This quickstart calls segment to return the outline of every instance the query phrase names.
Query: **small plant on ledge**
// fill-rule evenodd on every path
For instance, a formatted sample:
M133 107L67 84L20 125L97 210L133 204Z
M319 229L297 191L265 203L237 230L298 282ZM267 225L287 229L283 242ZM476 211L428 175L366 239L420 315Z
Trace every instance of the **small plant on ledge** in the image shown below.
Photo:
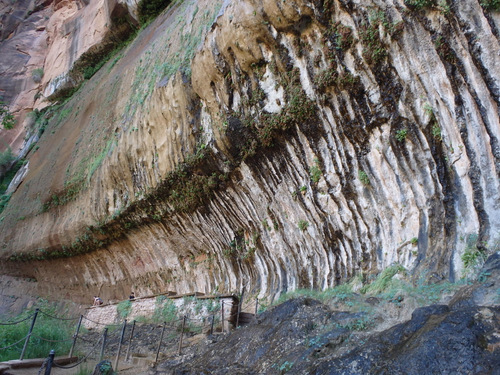
M406 139L408 132L409 131L405 128L396 131L396 139L401 142L404 142L405 138Z
M309 224L307 221L303 220L299 220L298 224L298 228L302 231L304 231L308 228Z
M370 185L370 180L367 174L367 173L362 170L359 170L358 173L358 177L362 184L365 185Z

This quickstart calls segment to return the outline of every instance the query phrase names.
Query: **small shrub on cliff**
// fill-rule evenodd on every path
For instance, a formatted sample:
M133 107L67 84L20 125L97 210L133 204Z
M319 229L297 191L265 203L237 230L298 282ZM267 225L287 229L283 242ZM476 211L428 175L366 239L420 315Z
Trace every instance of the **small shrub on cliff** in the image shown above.
M391 282L393 277L397 274L405 272L405 268L402 266L397 264L384 269L374 282L361 288L360 292L364 294L369 293L375 294L384 292Z
M473 233L466 236L465 240L466 242L466 247L461 257L464 267L463 272L463 276L467 279L476 279L479 269L483 266L484 262L489 254L488 248L488 244L485 242L480 242L477 234Z
M44 72L43 68L37 68L32 71L32 78L35 83L40 83L43 77L44 73Z
M9 194L4 194L0 195L0 212L1 214L7 205L10 199L11 195ZM1 218L0 220L1 222Z
M164 298L166 299L156 301L156 305L153 316L153 320L156 322L171 322L177 320L177 307L171 299Z
M7 168L13 161L14 159L15 158L11 148L9 146L4 152L0 152L0 170L3 169Z
M364 316L359 318L348 322L345 324L337 325L341 328L344 328L353 331L361 331L366 330L372 327L375 323L373 319L370 316L366 315Z
M405 0L404 2L406 6L407 6L416 10L424 9L432 6L436 5L435 0Z
M401 142L402 142L406 139L408 132L409 131L405 128L403 129L399 129L401 130L396 131L396 139Z
M126 300L121 302L117 305L117 311L120 317L120 318L124 319L125 318L130 314L132 307L132 303L130 300Z
M317 87L319 91L324 91L330 87L335 87L339 90L350 90L354 89L359 82L361 78L355 76L351 73L347 71L339 73L333 68L329 68L317 74L314 79L314 82Z
M309 224L307 221L303 220L299 220L298 224L298 228L302 231L304 231L308 228Z
M309 170L311 181L314 183L318 183L321 177L322 173L321 169L319 167L319 160L316 158L314 159L315 165L311 166Z
M146 23L150 20L158 16L171 2L171 0L141 0L137 6L139 21L142 24Z
M441 129L437 123L435 123L431 128L431 133L434 138L439 141L443 140L442 139Z
M241 149L240 156L244 160L255 155L258 148L263 147L265 148L274 146L274 142L285 132L298 127L305 131L311 131L317 122L316 106L314 102L309 99L303 89L300 83L300 73L298 69L294 69L281 75L281 84L284 88L286 95L286 103L280 113L264 113L256 119L254 115L247 115L243 117L244 126L251 130L246 143Z
M365 185L370 185L370 180L367 174L367 173L362 170L359 170L358 173L358 177L362 184Z
M0 115L1 123L4 128L8 130L14 128L15 124L15 119L11 112L10 111L8 105L1 100L0 101Z
M338 74L335 69L331 68L320 72L314 78L314 82L317 87L319 91L323 91L329 87L330 87L334 86L338 77Z
M480 4L485 10L494 11L500 11L500 0L482 0L480 3Z
M352 32L352 28L344 25L338 22L333 25L332 30L333 36L334 34L335 40L336 48L344 51L349 49L353 45L354 40Z
M26 162L25 160L19 160L15 165L11 165L14 159L14 155L9 147L7 150L0 154L0 171L4 171L6 173L2 176L0 176L0 214L4 210L11 196L10 194L5 194L6 190L18 171Z
M366 24L361 26L359 34L362 42L363 42L363 57L369 65L375 65L381 63L387 55L387 51L380 34L379 26L382 21L377 18L373 18L371 24Z

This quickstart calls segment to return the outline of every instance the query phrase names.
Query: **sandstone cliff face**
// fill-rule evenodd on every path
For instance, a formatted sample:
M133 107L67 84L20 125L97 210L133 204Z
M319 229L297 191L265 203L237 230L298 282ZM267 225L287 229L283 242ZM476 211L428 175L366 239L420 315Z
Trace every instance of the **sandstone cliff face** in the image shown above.
M97 290L107 299L124 298L132 287L139 295L173 289L179 293L247 290L261 297L272 296L293 288L328 288L360 273L373 273L397 261L413 272L444 278L462 276L461 255L471 237L491 248L498 245L500 221L499 198L499 15L482 9L478 1L456 2L447 9L436 7L420 10L409 7L402 1L262 1L216 2L187 0L164 13L119 56L104 67L55 114L30 161L29 172L4 211L0 225L4 274L36 278L39 294L81 299Z
M44 100L59 90L75 86L78 82L69 72L84 53L101 48L118 28L114 21L117 19L127 17L131 20L136 19L137 0L99 0L95 1L81 0L74 1L62 0L23 0L19 1L1 0L0 7L1 26L0 31L0 53L2 57L0 64L0 94L15 115L19 125L15 129L8 131L0 129L4 144L0 145L1 150L11 144L15 151L22 146L26 114L35 108L41 108L49 104Z

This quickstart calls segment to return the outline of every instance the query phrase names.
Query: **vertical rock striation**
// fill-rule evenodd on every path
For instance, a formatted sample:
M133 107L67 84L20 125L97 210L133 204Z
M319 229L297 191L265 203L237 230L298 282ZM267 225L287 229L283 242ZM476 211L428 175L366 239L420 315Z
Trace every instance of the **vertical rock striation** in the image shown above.
M327 288L360 273L372 273L398 262L416 274L451 279L462 276L461 256L471 235L489 249L498 245L500 224L499 195L499 85L500 69L498 13L485 11L476 0L417 10L401 1L245 1L212 4L188 1L169 10L144 31L119 60L78 93L78 112L71 117L72 124L79 123L85 128L78 131L67 121L57 131L62 134L50 152L61 156L68 143L88 138L94 115L112 141L102 154L101 162L88 176L85 188L70 202L38 213L35 204L25 209L27 218L13 227L12 214L0 227L5 252L2 273L36 277L40 293L51 295L61 293L59 280L64 279L67 298L79 299L98 288L105 299L125 297L131 287L140 293L174 290L180 293L247 290L263 298L297 288ZM19 207L22 199L37 197L43 202L50 201L50 192L64 187L61 169L71 174L79 163L62 159L50 166L30 160L30 172L8 206ZM174 57L194 46L188 38L194 34L205 36L189 67L178 65ZM209 28L194 29L210 10L220 12ZM106 98L106 111L100 109L94 91ZM83 151L74 146L73 153L84 161ZM59 174L47 185L46 174Z

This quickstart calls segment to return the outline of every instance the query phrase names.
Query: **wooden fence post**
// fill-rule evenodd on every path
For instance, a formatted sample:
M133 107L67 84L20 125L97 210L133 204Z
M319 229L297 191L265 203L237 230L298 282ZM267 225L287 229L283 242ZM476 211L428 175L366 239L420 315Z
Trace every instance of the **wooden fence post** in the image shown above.
M129 359L130 352L131 346L132 341L135 328L135 324L136 322L134 319L133 324L131 330L131 332L129 340L129 344L128 346L125 360L128 361Z
M20 360L23 360L28 344L29 341L34 327L35 323L39 310L38 307L35 311L31 325L27 336L21 353Z
M103 341L102 343L99 362L101 362L103 360L105 347L106 343L107 337L108 328L106 327L103 332Z
M244 296L245 290L245 288L243 288L242 292L238 305L236 321L236 328L238 328L239 324L239 317L241 312L241 308Z
M118 371L118 365L120 354L122 344L125 331L126 327L127 320L125 318L123 325L121 333L120 338L118 345L117 353L114 366L114 370L117 371Z
M186 321L186 316L184 316L182 325L180 338L178 351L178 355L181 355L183 339L183 335L185 327Z
M155 361L155 366L157 362L160 350L166 325L166 322L164 322L161 333L160 338L158 345Z
M70 359L73 355L74 349L76 345L76 343L81 325L83 317L83 315L80 315L80 317L79 321L77 325L77 328L74 335L74 339L68 356Z
M222 332L223 334L225 330L224 329L224 301L220 301L222 302L221 315Z

